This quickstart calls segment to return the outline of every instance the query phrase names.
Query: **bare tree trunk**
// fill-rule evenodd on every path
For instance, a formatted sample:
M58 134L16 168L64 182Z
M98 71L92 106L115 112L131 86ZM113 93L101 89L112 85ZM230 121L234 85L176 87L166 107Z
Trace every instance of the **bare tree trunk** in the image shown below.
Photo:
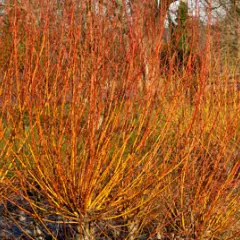
M128 224L129 238L127 239L132 240L136 239L136 238L138 234L139 227L139 223L138 221L130 220L129 219Z
M77 233L75 239L76 240L94 240L95 238L95 234L94 227L93 227L91 222L86 221L82 221L77 228Z
M236 48L235 48L236 50L236 54L235 56L237 60L240 60L240 22L239 24L240 18L240 1L238 0L232 0L232 4L234 15L235 20L234 23L235 21L234 32L234 41L236 45L235 44Z
M236 11L237 23L236 30L237 46L238 51L237 58L239 61L240 59L240 21L239 23L240 19L240 1L237 2L236 0Z

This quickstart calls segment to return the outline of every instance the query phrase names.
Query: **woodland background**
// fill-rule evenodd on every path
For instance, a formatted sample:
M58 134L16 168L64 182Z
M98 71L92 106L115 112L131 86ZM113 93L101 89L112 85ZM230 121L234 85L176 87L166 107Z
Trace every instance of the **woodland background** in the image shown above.
M190 15L189 2L178 2L179 8L174 12L170 1L131 0L127 1L67 0L2 0L0 6L0 239L74 239L78 240L105 239L215 239L240 239L240 225L239 163L240 155L240 63L240 8L238 0L206 2L207 16L204 21L195 13ZM216 4L221 7L219 19L211 11L218 12Z

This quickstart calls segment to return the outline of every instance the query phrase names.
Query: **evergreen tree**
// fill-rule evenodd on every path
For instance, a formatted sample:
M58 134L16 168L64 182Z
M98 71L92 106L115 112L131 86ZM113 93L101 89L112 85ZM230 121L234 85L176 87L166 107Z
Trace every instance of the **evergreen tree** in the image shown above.
M169 18L170 28L171 33L170 38L171 50L172 54L176 54L177 58L177 64L184 65L184 62L185 58L189 52L189 47L187 33L187 29L188 11L188 7L186 3L180 0L180 4L178 9L177 18L177 23L175 23L170 19Z

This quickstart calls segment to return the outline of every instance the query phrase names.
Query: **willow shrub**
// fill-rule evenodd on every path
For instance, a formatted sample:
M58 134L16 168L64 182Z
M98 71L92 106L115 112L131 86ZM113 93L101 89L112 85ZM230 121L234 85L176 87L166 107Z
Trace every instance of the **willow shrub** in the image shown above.
M159 56L164 47L161 39L163 28L151 21L143 22L149 11L134 5L131 17L125 4L115 6L112 2L95 7L97 3L88 1L62 2L35 1L31 2L21 1L9 2L6 6L5 18L8 22L1 22L1 31L8 30L0 42L0 47L4 54L0 56L0 62L6 62L1 67L1 118L4 127L1 142L4 164L0 166L6 177L9 170L16 180L11 182L7 176L4 181L16 196L8 195L2 198L18 206L23 215L31 217L36 223L31 226L32 230L27 232L23 222L10 213L11 219L23 230L24 234L34 239L48 235L55 239L59 237L51 224L61 224L73 228L72 233L65 232L67 238L84 239L96 239L102 237L114 239L134 239L142 237L158 236L189 237L195 238L234 237L237 232L237 213L239 206L239 195L238 191L239 179L238 147L239 139L239 97L236 88L230 89L226 83L223 91L216 91L218 84L210 80L210 41L206 41L205 52L199 55L203 63L196 74L190 67L179 71L173 66L174 54L168 59L167 71L163 76L159 64ZM188 59L190 64L195 53L193 44ZM227 102L230 91L233 91L234 102ZM19 197L25 201L25 205L19 204ZM194 80L194 91L189 91Z

